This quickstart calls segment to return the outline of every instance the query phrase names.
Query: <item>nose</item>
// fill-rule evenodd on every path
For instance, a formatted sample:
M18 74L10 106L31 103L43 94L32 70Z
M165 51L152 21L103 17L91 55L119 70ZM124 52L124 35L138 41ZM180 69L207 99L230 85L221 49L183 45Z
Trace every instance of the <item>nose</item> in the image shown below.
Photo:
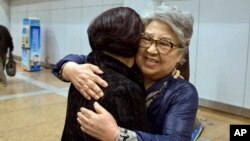
M158 52L157 46L157 42L153 42L147 49L147 52L151 54L157 54Z

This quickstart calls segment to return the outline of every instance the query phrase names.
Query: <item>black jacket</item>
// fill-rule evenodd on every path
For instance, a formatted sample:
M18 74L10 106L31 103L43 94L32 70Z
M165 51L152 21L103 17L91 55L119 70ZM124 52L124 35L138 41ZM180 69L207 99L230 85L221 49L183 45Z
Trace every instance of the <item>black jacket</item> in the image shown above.
M87 62L98 66L102 69L104 73L102 77L109 85L107 88L103 89L104 95L98 102L113 115L116 120L118 125L125 128L133 130L140 130L145 131L147 128L146 111L144 89L143 83L143 79L138 77L139 75L125 65L119 61L103 53L99 52L95 52L88 55ZM65 125L62 138L63 141L89 141L96 140L81 131L79 124L76 119L77 112L79 111L82 106L93 110L93 104L94 100L87 100L77 91L75 87L71 84L68 96L68 101L66 118Z
M14 47L13 45L12 38L7 28L1 25L0 26L0 55L6 54L8 52L8 48L11 50L9 51L13 51Z

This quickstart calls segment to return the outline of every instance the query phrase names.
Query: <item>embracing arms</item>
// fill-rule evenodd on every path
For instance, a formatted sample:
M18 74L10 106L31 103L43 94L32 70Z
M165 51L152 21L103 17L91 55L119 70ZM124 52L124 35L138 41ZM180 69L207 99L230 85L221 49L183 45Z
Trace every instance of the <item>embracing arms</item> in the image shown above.
M151 133L147 132L137 131L130 131L119 127L121 135L117 138L121 139L125 136L136 137L136 140L141 141L190 141L194 123L195 117L198 107L198 97L196 89L192 86L188 85L183 85L178 87L173 87L179 90L174 90L174 94L172 89L163 94L169 95L172 92L172 96L168 98L165 97L161 99L167 99L166 101L164 100L161 103L168 109L164 110L160 110L160 111L155 118L151 123L154 126ZM117 127L116 123L109 121L113 121L113 117L104 109L100 105L96 103L95 106L96 113L92 111L85 108L81 108L80 112L78 112L78 121L81 125L83 131L88 134L92 136L102 138L100 139L108 140L112 134L107 127L113 127L113 128ZM152 113L157 111L148 108L148 112ZM134 141L131 137L126 141ZM157 121L162 121L157 125ZM134 132L136 136L132 136ZM153 131L158 130L160 131Z
M97 100L104 95L100 87L106 87L108 86L107 82L102 79L98 76L103 73L98 66L86 63L86 56L83 55L69 54L59 61L53 68L52 73L58 78L63 81L71 81L76 88L85 98L89 99L93 98ZM174 77L176 78L180 76L180 71L177 70L173 72Z
M98 66L93 65L85 63L86 59L86 56L82 55L71 54L66 56L57 63L53 68L52 72L55 76L63 81L71 81L78 91L82 93L85 98L89 99L93 98L98 99L102 96L103 96L103 92L99 86L106 87L109 85L97 75L99 74L103 74L102 70L100 70Z
M119 137L123 138L129 136L134 139L137 140L144 140L142 141L151 140L177 140L181 138L173 138L171 139L169 135L172 131L167 131L166 134L153 134L144 132L136 131L137 132L127 130L122 128L116 128L118 127L114 119L107 111L103 112L105 110L97 110L96 108L97 113L94 113L94 112L87 109L81 108L81 112L78 113L78 121L82 126L82 130L87 133L99 139L107 140L107 141L112 138L113 140L114 136L110 138L110 136L114 135L114 132L119 134ZM64 77L70 81L75 85L76 85L80 86L77 88L82 94L86 93L90 93L88 94L90 100L90 96L96 98L94 99L98 99L101 95L98 95L97 97L90 95L91 91L94 93L99 90L101 90L99 86L101 81L100 76L99 78L98 74L102 74L97 71L100 68L94 68L94 73L90 71L93 71L93 67L91 67L90 63L88 67L82 67L85 66L83 65L79 65L75 64L72 66L70 65L71 61L73 61L79 63L84 63L86 59L78 55L76 55L73 57L65 61L65 59L63 63L68 62L62 68L62 63L58 65L58 63L53 70L53 74L57 73L59 72L55 72L63 68L62 75ZM79 67L81 66L82 68L82 74L77 72L78 71L77 67L81 68ZM115 130L110 133L109 131L111 127ZM165 120L168 121L171 116L167 116ZM90 72L89 73L84 72L83 70L86 69ZM76 58L80 58L80 62L75 61L77 60ZM88 114L84 113L84 111L89 113L93 113L92 114ZM193 124L193 119L191 119L191 124ZM102 106L98 105L100 106L94 106L98 108ZM73 81L75 80L73 79L77 80L78 77L79 81ZM86 83L82 81L87 80ZM67 75L70 74L69 78ZM182 111L183 109L178 108ZM89 125L91 126L87 127L85 127ZM174 112L173 115L172 117L174 117ZM189 128L193 128L191 127L186 127ZM63 62L62 60L59 62ZM84 96L87 98L85 94ZM119 129L118 133L117 129ZM95 84L98 83L99 85ZM188 102L191 103L192 105L192 102ZM185 108L184 111L185 113ZM97 124L100 123L102 124ZM177 122L176 125L178 124ZM105 128L108 127L110 128Z

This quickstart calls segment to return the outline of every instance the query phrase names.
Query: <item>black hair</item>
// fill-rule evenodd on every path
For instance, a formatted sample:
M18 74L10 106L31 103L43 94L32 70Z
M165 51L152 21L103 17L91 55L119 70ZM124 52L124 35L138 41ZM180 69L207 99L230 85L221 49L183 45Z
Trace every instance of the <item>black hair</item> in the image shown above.
M88 29L88 33L89 41L91 47L93 51L106 51L113 54L119 55L125 57L131 57L135 56L136 52L137 52L141 34L144 30L144 26L139 14L132 9L127 7L116 7L118 8L113 8L106 11L101 14L94 19L90 25Z

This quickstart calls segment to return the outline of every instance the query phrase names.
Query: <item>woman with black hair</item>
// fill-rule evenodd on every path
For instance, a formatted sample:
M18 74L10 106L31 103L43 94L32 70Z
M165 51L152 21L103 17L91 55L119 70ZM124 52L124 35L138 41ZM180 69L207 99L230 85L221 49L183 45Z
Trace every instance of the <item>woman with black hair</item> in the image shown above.
M88 35L90 44L92 51L86 59L88 63L94 64L101 68L104 73L100 76L110 84L107 88L103 88L104 96L97 101L109 111L116 120L117 124L132 130L141 130L145 131L147 128L146 111L144 89L143 81L138 72L131 69L134 64L134 57L138 49L141 33L143 31L144 27L140 17L135 11L130 8L124 7L118 7L105 11L93 20L88 29ZM91 141L96 139L82 132L76 118L77 114L81 107L83 107L94 110L93 104L96 100L88 100L83 97L73 84L71 84L68 95L67 111L66 116L65 124L62 137L62 141Z

